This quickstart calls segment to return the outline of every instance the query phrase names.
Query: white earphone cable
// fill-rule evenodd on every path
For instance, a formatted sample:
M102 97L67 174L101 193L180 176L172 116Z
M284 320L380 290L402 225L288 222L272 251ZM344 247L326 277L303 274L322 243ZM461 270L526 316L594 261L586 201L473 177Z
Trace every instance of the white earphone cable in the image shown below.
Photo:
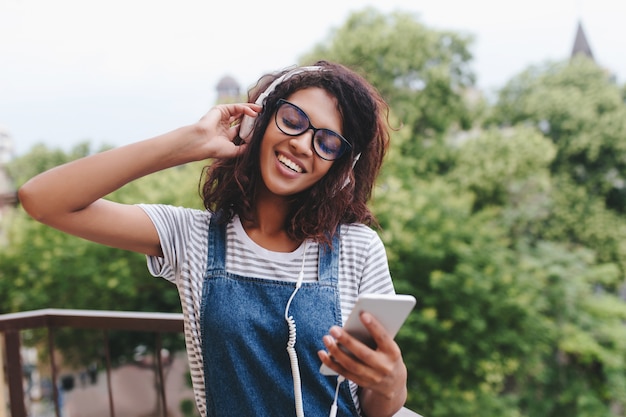
M338 407L337 405L339 389L341 384L345 379L346 378L338 374L334 398L333 402L331 406L329 417L336 417Z
M290 359L294 389L294 396L296 412L296 417L304 417L304 414L302 398L301 381L297 353L295 349L296 337L296 324L293 316L289 316L289 309L292 301L302 284L304 276L305 256L306 254L307 244L305 240L304 246L301 269L299 273L295 288L289 299L285 309L285 319L287 322L289 329L289 336L287 346L287 350Z

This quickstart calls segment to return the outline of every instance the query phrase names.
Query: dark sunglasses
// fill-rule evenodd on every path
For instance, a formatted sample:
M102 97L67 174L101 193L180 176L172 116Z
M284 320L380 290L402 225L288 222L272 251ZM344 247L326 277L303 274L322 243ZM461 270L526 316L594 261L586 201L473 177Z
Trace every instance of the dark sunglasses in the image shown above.
M338 159L347 151L351 150L352 146L343 136L329 129L321 129L314 127L311 123L309 118L305 112L297 106L283 99L278 99L278 107L275 116L275 121L276 125L281 132L290 136L298 136L311 129L313 130L312 143L312 147L317 155L324 160L332 161Z

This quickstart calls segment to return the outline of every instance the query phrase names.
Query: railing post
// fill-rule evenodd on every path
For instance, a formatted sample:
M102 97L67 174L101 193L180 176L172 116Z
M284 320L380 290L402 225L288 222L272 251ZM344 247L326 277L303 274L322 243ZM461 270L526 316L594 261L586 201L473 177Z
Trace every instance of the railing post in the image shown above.
M57 369L55 359L55 355L54 332L53 327L48 327L48 346L50 359L52 384L53 400L55 409L55 413L56 417L61 417L61 411L59 401L59 390L57 382Z
M165 388L165 383L163 369L162 354L161 356L162 348L162 344L161 333L157 331L156 336L156 358L158 370L158 378L160 391L162 410L162 416L167 417L168 413L167 408L167 404Z
M5 362L6 364L5 357L5 343L4 334L0 332L0 386L3 386L6 379L5 376ZM5 390L0 388L0 417L7 417L6 413L8 404L5 397Z
M107 380L107 384L109 407L110 417L115 417L115 412L113 398L112 385L110 348L109 343L108 330L103 331L104 344L105 360Z
M10 330L5 331L5 346L7 358L14 358L14 360L7 360L7 366L8 380L10 403L11 417L26 417L25 399L24 395L23 384L22 363L20 349L20 335L18 331Z

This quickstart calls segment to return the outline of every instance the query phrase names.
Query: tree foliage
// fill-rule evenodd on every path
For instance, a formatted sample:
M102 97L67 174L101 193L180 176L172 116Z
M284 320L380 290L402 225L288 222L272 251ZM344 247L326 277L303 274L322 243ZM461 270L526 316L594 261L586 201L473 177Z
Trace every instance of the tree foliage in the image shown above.
M609 208L623 212L626 193L622 197L626 176L626 144L623 139L626 128L626 107L620 90L611 80L606 72L589 59L581 56L570 62L553 64L546 67L529 70L513 80L501 91L499 101L494 110L494 119L501 123L530 123L538 125L558 146L558 154L552 167L554 172L567 175L574 182L585 186L587 193L603 197Z
M566 62L549 63L538 67L532 67L513 79L501 90L498 101L493 108L490 123L498 125L527 124L539 127L557 146L557 154L550 167L555 185L553 212L543 226L543 238L566 241L590 247L596 251L601 260L619 263L622 268L626 268L624 243L626 236L623 217L626 213L626 107L622 89L616 85L608 73L586 57L581 56Z

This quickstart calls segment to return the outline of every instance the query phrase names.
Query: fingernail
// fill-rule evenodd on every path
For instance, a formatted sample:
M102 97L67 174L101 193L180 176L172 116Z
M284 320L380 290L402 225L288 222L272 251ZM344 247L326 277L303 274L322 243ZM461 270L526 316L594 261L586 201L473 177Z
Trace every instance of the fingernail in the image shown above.
M366 324L367 324L371 323L372 319L371 315L369 313L365 312L363 312L361 316L362 321Z
M342 330L341 328L337 326L333 326L330 330L330 334L335 338L339 338L342 334Z

